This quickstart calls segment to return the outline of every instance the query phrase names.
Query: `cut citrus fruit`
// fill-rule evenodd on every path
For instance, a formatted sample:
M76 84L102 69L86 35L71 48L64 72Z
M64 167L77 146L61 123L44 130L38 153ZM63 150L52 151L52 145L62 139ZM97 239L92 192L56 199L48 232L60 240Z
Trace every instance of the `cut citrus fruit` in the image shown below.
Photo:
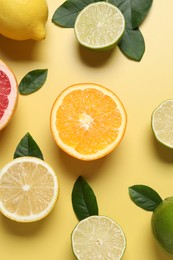
M4 128L9 122L10 121L15 110L17 104L18 94L18 86L16 78L13 72L9 69L7 65L1 61L0 62L0 130Z
M105 260L112 259L117 260L121 259L125 251L126 245L126 240L125 235L121 227L111 219L107 217L103 216L91 216L79 222L75 228L72 233L72 245L73 251L78 260L85 260L90 259L94 260L103 259L107 259Z
M76 158L83 160L92 160L100 158L111 152L121 141L124 135L126 127L126 113L124 107L118 97L111 91L101 85L90 83L82 83L73 85L67 88L58 96L53 105L51 112L50 123L51 121L51 130L54 138L58 146L67 153Z
M173 100L170 99L163 102L156 108L152 114L152 120L151 118L152 124L152 128L155 136L158 141L164 145L170 148L173 148Z
M123 15L117 7L112 4L105 2L97 2L88 5L80 12L76 19L74 27L75 34L79 43L84 46L93 49L102 49L102 50L113 47L115 45L116 45L121 38L124 32L125 28L125 20Z
M42 160L34 157L20 157L13 160L3 167L3 168L0 172L0 209L3 214L7 217L13 220L20 222L31 222L39 220L43 218L49 214L56 202L58 195L59 191L59 187L56 175L50 166Z

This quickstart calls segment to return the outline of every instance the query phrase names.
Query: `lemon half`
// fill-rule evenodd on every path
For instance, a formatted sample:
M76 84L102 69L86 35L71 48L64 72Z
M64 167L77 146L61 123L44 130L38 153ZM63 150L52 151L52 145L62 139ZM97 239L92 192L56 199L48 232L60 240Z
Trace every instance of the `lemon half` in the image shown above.
M49 214L53 208L55 204L58 197L59 191L59 186L56 174L53 170L47 163L40 159L33 157L20 157L13 160L3 167L3 168L0 172L0 211L7 217L13 220L20 222L31 222L39 220L43 218Z

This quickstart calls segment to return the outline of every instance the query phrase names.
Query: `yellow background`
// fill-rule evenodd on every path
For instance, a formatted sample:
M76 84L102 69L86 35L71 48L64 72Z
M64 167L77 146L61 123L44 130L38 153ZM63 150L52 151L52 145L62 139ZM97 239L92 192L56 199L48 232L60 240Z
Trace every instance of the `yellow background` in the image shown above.
M59 199L53 211L49 216L37 223L27 224L16 223L0 215L0 260L71 260L75 259L72 253L70 235L74 227L78 222L72 208L71 195L73 184L79 175L83 175L94 191L98 202L100 215L107 215L121 225L127 237L127 247L123 260L166 260L171 259L156 244L151 232L150 222L152 213L138 208L130 199L128 193L128 187L135 184L143 184L148 185L158 191L162 198L173 195L173 151L166 149L155 141L151 128L151 113L162 101L173 97L173 38L172 34L173 22L172 12L173 8L173 0L164 1L158 0L153 3L149 14L140 28L146 42L146 50L141 62L135 62L127 59L120 51L118 47L111 52L95 53L79 46L75 38L73 29L64 29L54 25L51 21L52 15L56 9L63 1L56 1L48 1L49 11L49 17L46 27L46 39L39 42L29 41L19 42L0 37L0 58L6 62L13 70L19 82L26 73L34 69L48 68L48 77L44 86L38 91L28 96L19 96L18 108L11 122L0 134L0 167L2 167L13 158L13 154L17 145L22 137L29 132L41 148L45 159L56 171L60 184L60 194ZM113 90L119 97L127 110L128 118L128 123L125 136L119 147L107 157L93 162L83 162L72 158L59 150L52 138L49 125L50 110L55 99L60 92L69 85L81 82L92 82L101 84Z

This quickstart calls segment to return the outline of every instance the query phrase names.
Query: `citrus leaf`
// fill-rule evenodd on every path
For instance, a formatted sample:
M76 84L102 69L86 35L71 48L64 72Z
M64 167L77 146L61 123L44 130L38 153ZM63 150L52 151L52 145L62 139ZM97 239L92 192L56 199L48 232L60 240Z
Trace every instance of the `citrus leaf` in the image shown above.
M156 191L149 187L145 185L136 185L129 187L129 195L133 202L138 206L147 211L154 211L157 206L162 202L162 198L160 196Z
M144 39L139 29L132 30L126 28L122 38L118 45L120 49L124 54L126 56L131 59L136 61L140 61L145 51L145 44Z
M76 18L80 11L89 4L92 3L100 1L100 0L68 0L58 7L54 13L51 21L57 25L68 28L73 28L75 23ZM101 0L102 1L104 0Z
M152 5L153 0L114 0L110 0L107 2L109 2L116 6L120 9L124 16L126 23L126 28L131 29L135 29L139 27L147 15Z
M35 141L29 133L27 133L20 141L16 148L14 155L14 159L20 157L27 156L31 156L39 158L43 160L44 160L43 155L39 147Z
M90 216L94 215L98 215L98 207L96 197L92 189L82 176L80 176L76 181L73 188L72 193L72 203L74 211L79 221Z
M27 95L32 93L36 91L41 88L44 84L47 78L48 69L38 69L36 70L31 71L25 75L19 84L19 93L23 95Z

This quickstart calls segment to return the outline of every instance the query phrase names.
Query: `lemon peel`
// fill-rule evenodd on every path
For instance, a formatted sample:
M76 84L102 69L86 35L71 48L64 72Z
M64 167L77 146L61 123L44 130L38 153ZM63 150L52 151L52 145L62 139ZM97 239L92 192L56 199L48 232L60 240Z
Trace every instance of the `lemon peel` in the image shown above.
M35 1L29 0L13 0L15 1L7 0L1 0L0 19L0 34L8 38L16 40L26 40L31 39L36 40L40 40L44 39L46 35L45 30L45 26L48 16L48 8L46 0L39 0Z

